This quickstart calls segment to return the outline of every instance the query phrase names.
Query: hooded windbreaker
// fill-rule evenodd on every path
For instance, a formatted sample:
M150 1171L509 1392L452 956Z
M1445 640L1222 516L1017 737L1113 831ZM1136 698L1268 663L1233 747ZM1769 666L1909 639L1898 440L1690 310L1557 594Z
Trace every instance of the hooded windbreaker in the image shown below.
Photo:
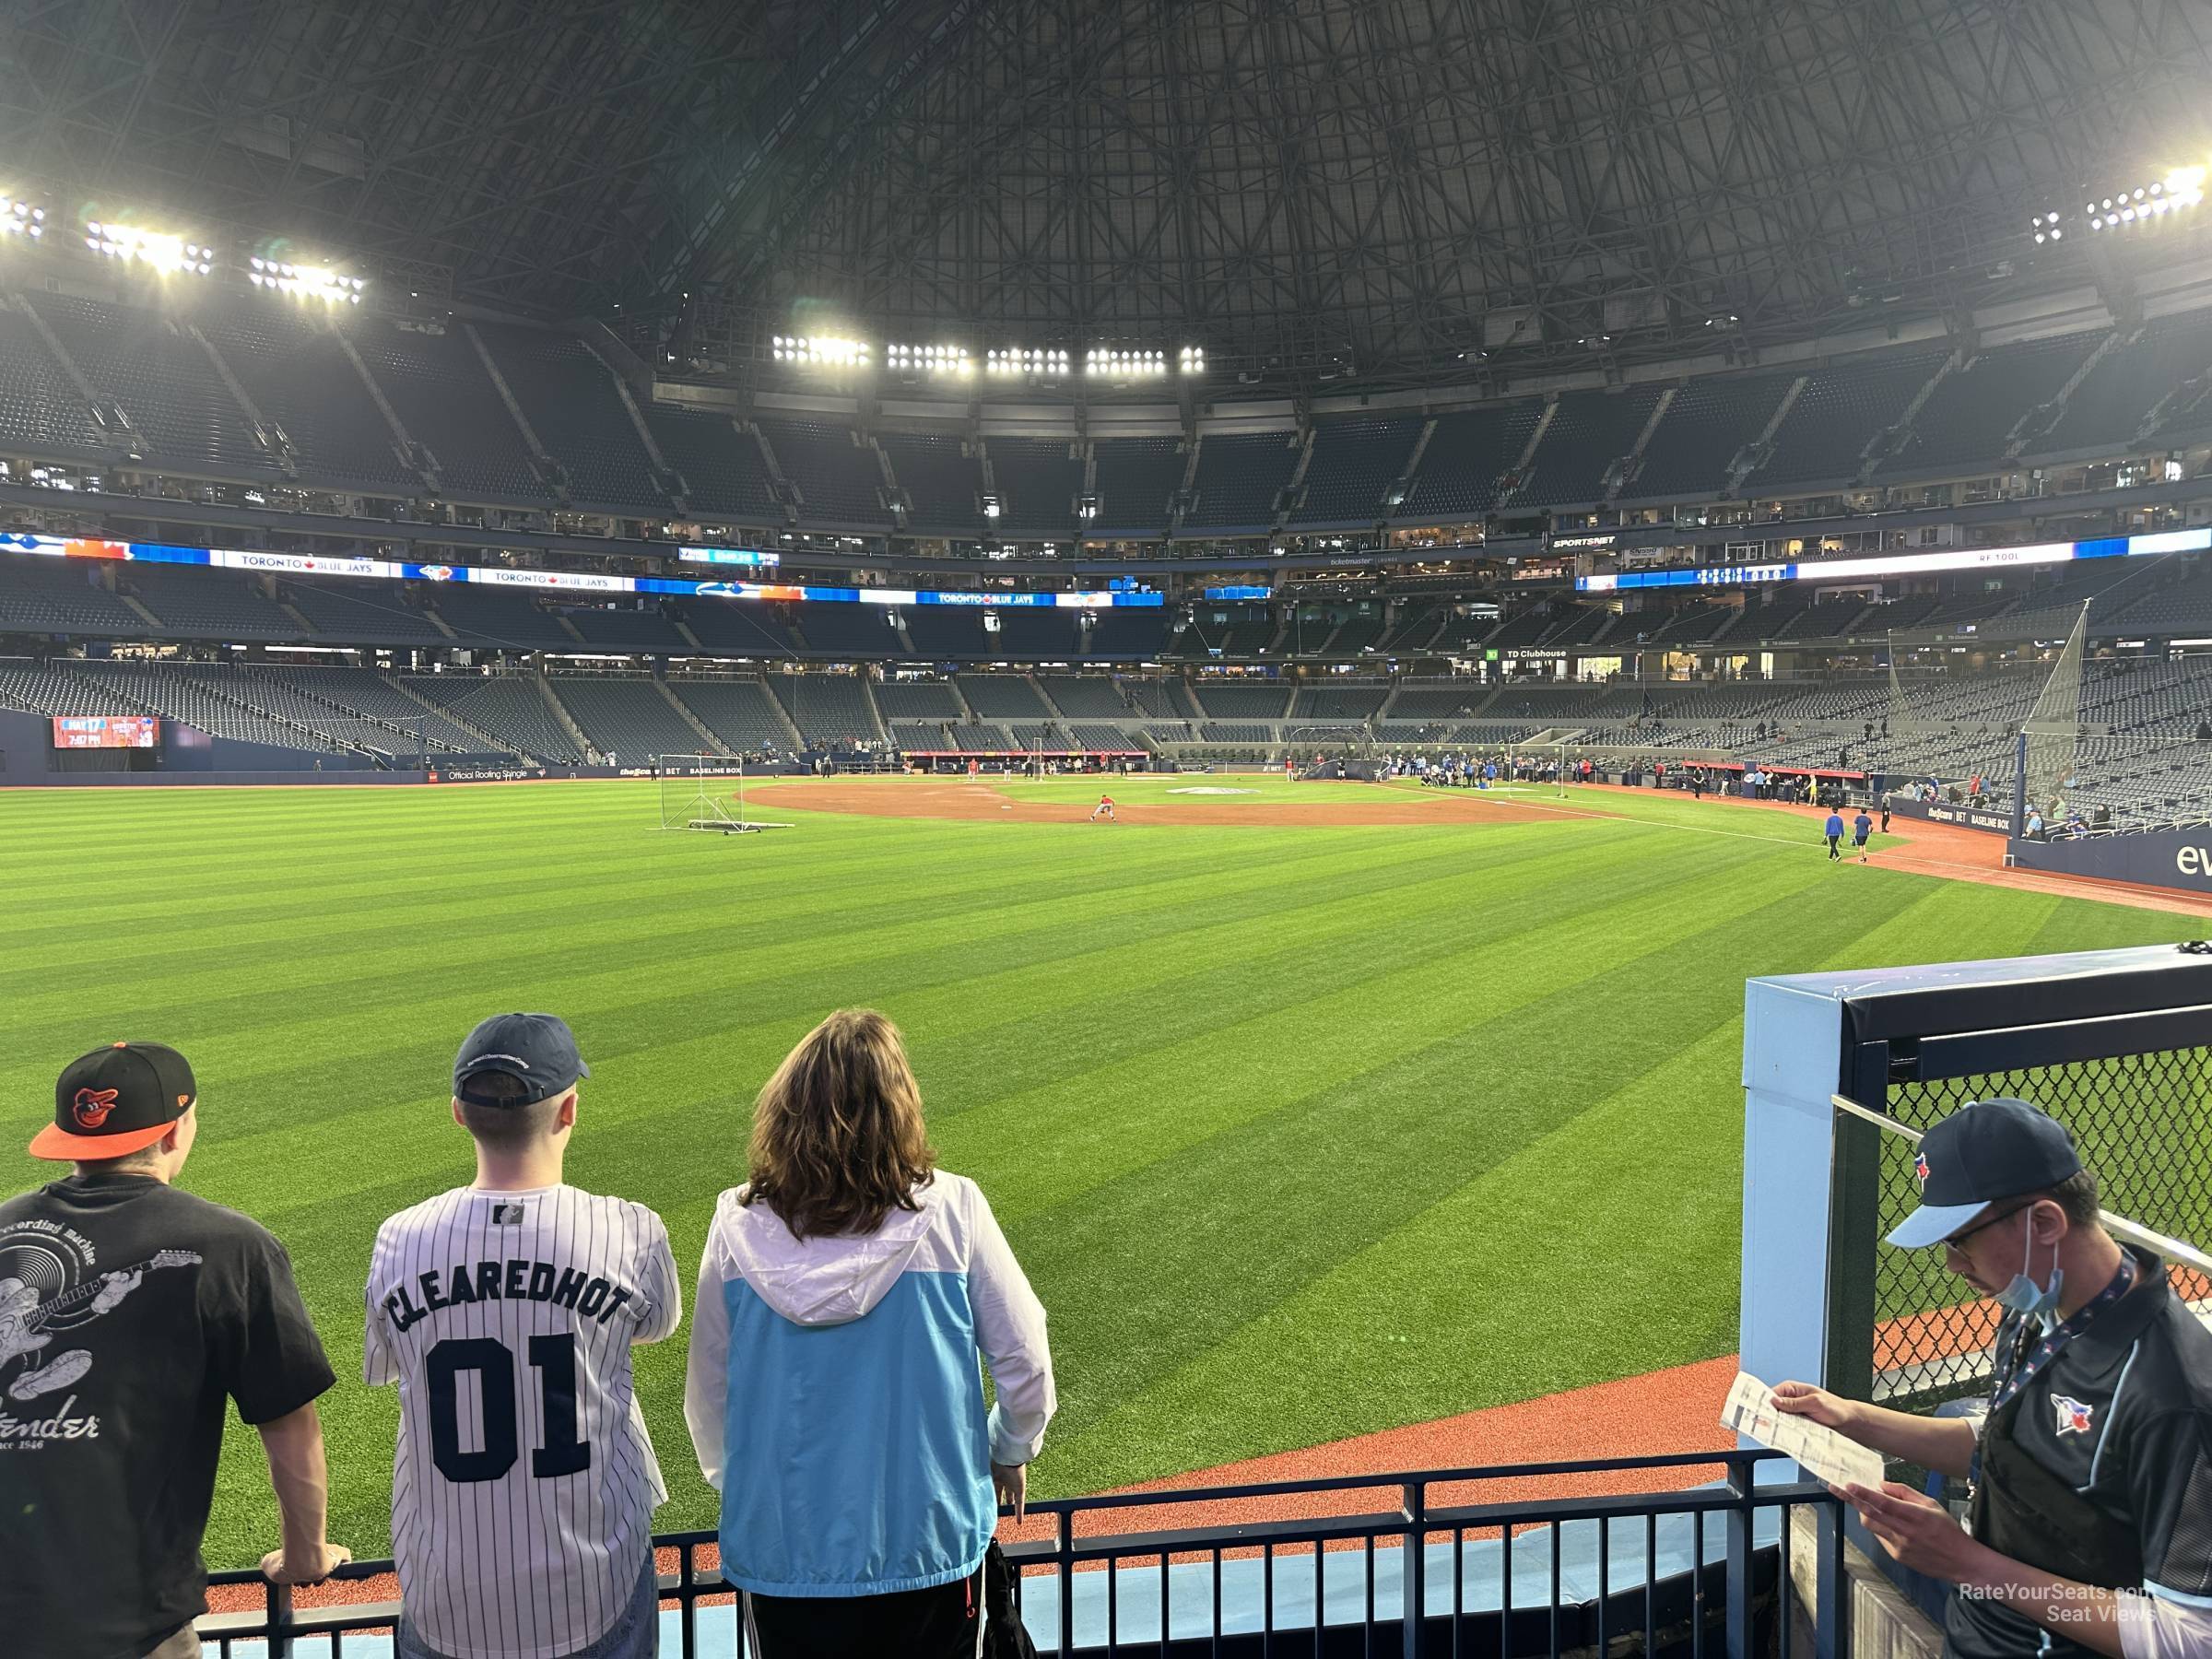
M848 1597L925 1589L967 1578L980 1566L997 1520L988 1464L1025 1465L1034 1459L1056 1404L1043 1312L977 1185L941 1171L912 1194L918 1210L893 1209L875 1234L796 1239L767 1204L746 1207L743 1186L722 1194L700 1268L686 1391L686 1417L705 1478L722 1493L720 1541L723 1574L742 1590L778 1596ZM989 1364L997 1400L986 1418L978 1354Z

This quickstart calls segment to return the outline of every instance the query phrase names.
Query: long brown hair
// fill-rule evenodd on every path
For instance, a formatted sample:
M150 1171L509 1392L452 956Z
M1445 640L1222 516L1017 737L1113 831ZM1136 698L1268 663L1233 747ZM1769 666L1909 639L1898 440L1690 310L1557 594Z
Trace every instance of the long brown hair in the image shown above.
M896 1026L874 1009L843 1009L831 1014L794 1047L762 1089L757 1100L749 1147L750 1182L743 1203L765 1202L798 1240L813 1234L874 1233L892 1208L918 1209L913 1192L932 1180L937 1156L925 1136L920 1093Z

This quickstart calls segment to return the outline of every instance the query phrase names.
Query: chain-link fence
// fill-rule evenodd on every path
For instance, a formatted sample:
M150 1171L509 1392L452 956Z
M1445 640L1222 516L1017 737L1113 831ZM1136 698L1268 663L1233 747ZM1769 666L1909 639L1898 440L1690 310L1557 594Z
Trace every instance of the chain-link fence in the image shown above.
M2103 1207L2161 1233L2200 1243L2212 1236L2212 1050L2190 1047L1929 1081L1892 1083L1886 1105L1892 1119L1921 1132L1971 1100L2009 1096L2031 1101L2063 1122L2075 1135L2086 1165L2100 1176ZM1930 1404L1985 1391L1999 1310L1947 1271L1941 1250L1906 1251L1877 1243L1875 1261L1874 1392L1877 1400ZM1900 1135L1881 1136L1877 1237L1898 1225L1920 1202L1913 1145ZM2212 1287L2186 1269L2175 1269L2176 1288L2194 1301L2212 1294Z

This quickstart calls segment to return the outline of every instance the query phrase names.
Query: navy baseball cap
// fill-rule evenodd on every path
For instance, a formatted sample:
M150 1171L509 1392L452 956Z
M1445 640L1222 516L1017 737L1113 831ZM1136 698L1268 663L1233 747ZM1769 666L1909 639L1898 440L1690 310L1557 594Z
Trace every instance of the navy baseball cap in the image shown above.
M561 1018L546 1013L512 1013L490 1017L477 1025L462 1045L453 1065L453 1096L465 1103L488 1106L532 1104L557 1097L591 1074L580 1053L573 1033ZM522 1097L494 1099L470 1087L477 1077L495 1073L512 1077L524 1087Z
M1890 1244L1905 1248L1920 1248L1941 1243L1998 1201L2052 1188L2080 1171L2082 1165L2071 1135L2065 1126L2033 1105L2018 1099L1995 1098L1965 1105L1930 1128L1921 1141L1916 1164L1922 1205L1887 1237Z

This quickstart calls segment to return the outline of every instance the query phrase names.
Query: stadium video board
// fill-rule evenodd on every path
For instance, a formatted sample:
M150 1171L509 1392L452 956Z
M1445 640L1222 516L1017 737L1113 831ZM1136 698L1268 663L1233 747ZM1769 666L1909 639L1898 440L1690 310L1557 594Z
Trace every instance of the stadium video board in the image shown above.
M52 722L53 744L56 749L153 748L159 744L159 719L150 716L107 716L103 717L54 717Z

